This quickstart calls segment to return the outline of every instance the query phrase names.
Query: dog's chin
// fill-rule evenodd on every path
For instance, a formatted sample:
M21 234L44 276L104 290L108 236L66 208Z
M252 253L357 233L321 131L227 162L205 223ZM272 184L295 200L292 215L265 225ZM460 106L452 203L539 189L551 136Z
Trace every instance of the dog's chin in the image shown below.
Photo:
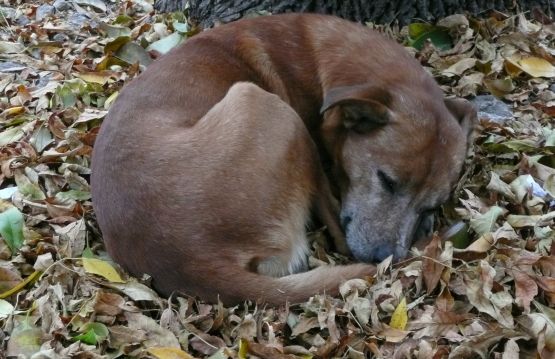
M376 240L374 243L371 239L362 240L350 237L347 234L347 243L354 257L358 261L368 263L377 263L381 262L390 256L393 256L393 261L395 262L405 258L408 254L408 249L398 245L395 240L388 241L384 240Z

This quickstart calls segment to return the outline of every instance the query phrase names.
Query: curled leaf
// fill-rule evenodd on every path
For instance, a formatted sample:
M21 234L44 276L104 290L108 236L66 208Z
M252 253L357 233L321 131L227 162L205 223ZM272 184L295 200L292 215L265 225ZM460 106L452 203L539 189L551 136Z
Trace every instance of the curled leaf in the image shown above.
M525 72L529 75L533 77L546 77L550 78L555 77L555 67L551 63L544 59L536 57L522 57L515 56L507 59L506 60L509 64Z

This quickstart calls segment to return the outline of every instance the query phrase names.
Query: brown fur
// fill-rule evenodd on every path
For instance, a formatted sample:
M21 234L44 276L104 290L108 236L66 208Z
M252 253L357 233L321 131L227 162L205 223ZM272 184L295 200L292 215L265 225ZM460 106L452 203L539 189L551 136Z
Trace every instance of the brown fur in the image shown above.
M306 227L312 210L327 225L338 249L348 253L338 216L362 198L349 202L351 188L364 188L371 198L385 197L366 176L364 185L348 175L353 161L366 164L374 177L374 162L364 160L371 155L390 163L393 172L412 185L405 187L415 211L437 205L447 196L460 170L466 146L467 128L472 121L471 109L463 103L460 115L447 108L436 82L400 46L359 25L328 16L312 15L282 15L240 21L199 34L157 61L120 93L103 125L93 151L92 191L95 210L109 253L133 275L151 274L155 288L166 295L178 290L213 302L218 297L228 304L248 299L274 304L303 301L317 292L335 293L343 280L373 274L374 266L365 264L319 268L306 273ZM346 238L355 255L383 242L397 241L392 237L359 236L357 226ZM360 228L374 227L378 233L392 226L383 216L399 216L400 209L384 210L362 218ZM332 185L324 172L322 160L332 161ZM363 117L368 122L359 139L349 134L359 127ZM423 141L406 141L418 132ZM391 141L397 141L399 149L390 150ZM332 192L342 199L339 204Z

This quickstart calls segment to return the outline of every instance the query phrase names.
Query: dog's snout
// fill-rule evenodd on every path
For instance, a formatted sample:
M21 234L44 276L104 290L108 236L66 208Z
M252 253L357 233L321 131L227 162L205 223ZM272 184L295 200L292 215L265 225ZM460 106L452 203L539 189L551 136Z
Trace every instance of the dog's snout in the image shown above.
M352 217L347 215L341 217L341 225L343 229L344 230L346 231L347 230L347 226L352 222Z

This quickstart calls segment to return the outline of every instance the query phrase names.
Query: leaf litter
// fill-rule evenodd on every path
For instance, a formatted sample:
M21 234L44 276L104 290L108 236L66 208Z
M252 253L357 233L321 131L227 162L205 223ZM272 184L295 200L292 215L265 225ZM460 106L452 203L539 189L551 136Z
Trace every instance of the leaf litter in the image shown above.
M380 264L375 278L350 280L340 287L340 296L315 295L306 302L273 309L248 303L233 307L211 305L186 297L160 298L149 286L149 278L131 278L112 263L104 250L92 208L88 183L91 151L102 120L121 89L150 63L197 32L182 13L155 14L150 0L131 0L114 3L95 0L57 0L51 4L35 1L0 7L0 226L0 353L37 358L149 357L154 358L331 358L555 358L555 349L555 67L555 23L539 11L511 16L495 12L481 18L453 14L434 25L415 23L403 28L366 24L401 42L431 72L448 95L472 97L490 94L506 108L502 116L480 111L480 123L471 157L451 202L447 203L437 217L442 229L424 248L413 249L411 258L393 265L390 258ZM342 263L346 258L326 252L321 231L313 232L311 265Z

